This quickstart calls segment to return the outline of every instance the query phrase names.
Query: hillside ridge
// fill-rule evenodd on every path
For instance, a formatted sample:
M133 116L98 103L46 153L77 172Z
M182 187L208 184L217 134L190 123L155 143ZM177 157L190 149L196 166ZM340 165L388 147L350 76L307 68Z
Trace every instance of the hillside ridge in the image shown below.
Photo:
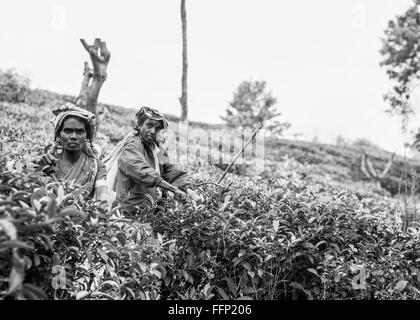
M275 164L285 156L292 158L302 164L314 166L316 171L330 175L336 180L345 184L350 184L356 182L370 182L369 178L364 175L361 169L361 158L364 152L368 156L374 167L379 173L385 167L392 153L372 144L353 144L335 145L298 140L265 138L265 153L264 157L270 170L276 170ZM42 89L33 89L27 97L24 104L19 105L0 103L0 111L9 118L22 119L23 113L32 117L35 122L39 120L44 123L48 123L51 115L50 110L66 101L74 101L75 97L71 95L57 93ZM126 133L134 126L134 115L137 110L111 104L99 103L98 106L100 122L97 140L99 144L114 145L123 138ZM388 176L381 181L381 187L388 191L393 195L400 193L403 187L402 178L406 171L410 177L410 172L414 173L420 170L420 161L395 155L393 164ZM202 123L204 122L189 121L192 127L203 129L218 129L229 128L225 125ZM170 122L176 122L180 119L175 115L165 114ZM45 130L49 130L46 125Z

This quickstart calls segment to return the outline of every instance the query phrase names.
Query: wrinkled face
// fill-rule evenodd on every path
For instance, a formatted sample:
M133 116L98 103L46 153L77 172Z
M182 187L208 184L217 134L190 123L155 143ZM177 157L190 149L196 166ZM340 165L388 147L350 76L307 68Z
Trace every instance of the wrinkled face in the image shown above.
M63 127L60 133L61 142L63 149L67 151L74 152L81 151L86 139L87 135L86 129L85 127L85 123L75 118L69 118L64 120Z
M156 138L158 133L162 128L163 130L161 121L149 119L146 119L142 124L140 127L140 133L143 138L144 141L148 143L152 143Z

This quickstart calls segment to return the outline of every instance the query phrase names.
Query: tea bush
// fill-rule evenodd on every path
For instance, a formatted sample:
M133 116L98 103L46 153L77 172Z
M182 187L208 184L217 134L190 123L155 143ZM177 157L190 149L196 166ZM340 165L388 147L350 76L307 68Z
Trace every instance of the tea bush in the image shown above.
M157 256L161 263L171 258L168 246L152 235L152 231L148 225L126 219L115 212L107 212L105 204L92 201L82 202L69 196L74 186L56 181L35 171L32 159L13 153L14 148L10 148L10 135L4 134L1 139L0 174L0 267L0 298L11 297L22 299L81 298L100 299L104 298L121 299L159 299L159 264L155 262Z
M191 297L206 285L217 298L299 299L395 299L418 298L418 272L420 257L418 231L413 229L411 233L402 233L394 224L391 216L385 219L388 203L379 203L380 209L371 210L361 207L357 198L349 194L330 191L314 194L307 187L290 184L268 186L251 182L233 183L230 190L208 194L209 201L195 207L191 204L177 205L169 203L155 215L142 217L150 221L155 231L165 234L170 239L176 239L178 253L175 257L175 264L170 271L178 276L171 282L166 283L168 298L179 298L179 288L189 288L187 297ZM358 283L357 277L362 277L362 284Z
M0 101L16 103L24 102L26 97L30 91L29 84L30 86L30 80L26 77L18 74L15 70L0 71Z
M102 202L84 201L70 196L73 186L42 175L35 170L32 160L39 155L50 138L48 109L35 110L29 106L0 103L0 109L5 116L0 129L0 299L419 299L419 272L420 252L418 227L414 223L406 232L400 231L401 213L397 200L366 188L344 188L345 184L328 179L310 165L304 165L288 157L280 158L275 166L276 174L266 172L259 176L241 177L229 174L222 186L214 185L221 172L212 166L193 165L190 182L202 197L202 202L184 202L171 198L162 199L152 208L134 217L123 216L118 207L109 213ZM112 147L109 136L103 133L106 151Z

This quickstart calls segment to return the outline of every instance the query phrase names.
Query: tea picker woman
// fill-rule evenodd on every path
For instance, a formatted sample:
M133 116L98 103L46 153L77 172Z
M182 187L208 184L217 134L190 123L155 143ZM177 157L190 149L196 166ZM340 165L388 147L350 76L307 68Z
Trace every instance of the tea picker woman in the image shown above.
M106 183L106 169L104 164L99 160L99 156L92 143L92 138L95 132L95 115L87 110L78 107L70 103L66 103L53 111L54 117L51 121L54 127L54 143L49 152L43 155L39 162L42 167L48 166L48 172L53 174L60 180L72 182L76 188L72 193L75 199L80 196L84 199L95 197L98 201L107 201L108 194Z
M113 206L120 205L124 212L134 215L140 214L143 210L153 207L162 196L162 191L165 192L169 191L180 197L197 197L192 190L186 187L186 179L187 173L177 168L176 165L170 162L168 157L161 152L160 147L159 134L168 128L168 123L164 115L156 109L148 107L143 107L136 113L136 119L137 125L134 131L125 137L104 160L108 170L107 181L110 194L110 201L114 200Z

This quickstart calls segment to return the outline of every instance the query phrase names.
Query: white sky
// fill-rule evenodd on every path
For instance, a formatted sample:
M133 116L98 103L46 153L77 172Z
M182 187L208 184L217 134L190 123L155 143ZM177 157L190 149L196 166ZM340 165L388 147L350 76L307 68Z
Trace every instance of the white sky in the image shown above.
M333 143L337 135L350 139L364 137L388 150L402 152L403 141L399 118L391 118L384 112L386 107L382 97L392 86L380 66L380 40L388 20L405 11L413 0L300 0L187 0L189 75L188 73L189 115L191 120L215 123L220 122L233 92L242 80L266 80L268 87L278 100L277 108L292 125L288 133L303 133L302 139L310 139L317 135L322 142ZM83 37L91 44L96 36L105 40L112 55L108 68L108 77L99 96L102 102L135 108L145 105L154 106L166 113L180 115L179 97L181 93L181 28L179 0L87 1L59 1L1 0L0 5L0 69L14 68L32 77L33 86L62 93L77 94L81 83L83 62L90 59L78 40Z

